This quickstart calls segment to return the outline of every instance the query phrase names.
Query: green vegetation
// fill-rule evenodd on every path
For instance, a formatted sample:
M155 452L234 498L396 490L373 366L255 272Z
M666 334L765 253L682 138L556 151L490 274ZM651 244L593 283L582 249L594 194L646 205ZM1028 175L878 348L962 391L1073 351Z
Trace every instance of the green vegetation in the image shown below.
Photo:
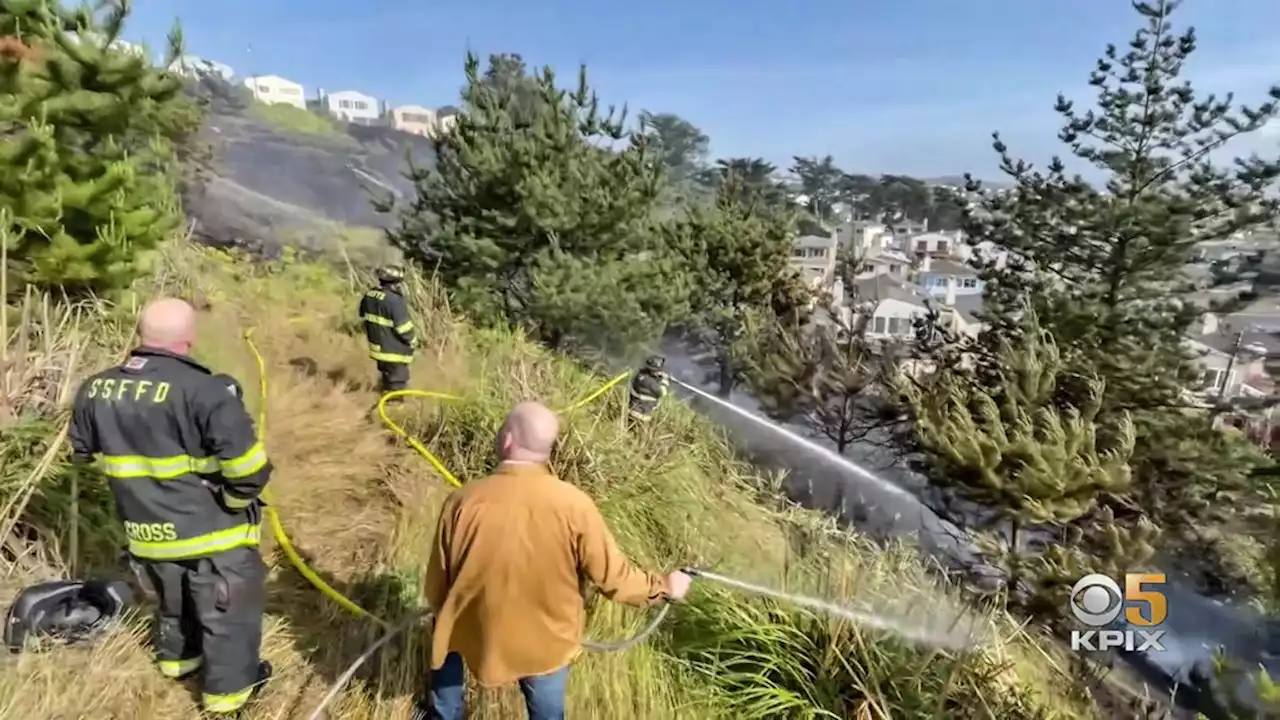
M29 283L74 295L115 291L153 270L153 251L184 222L176 192L183 146L202 120L197 107L185 98L179 79L151 67L145 58L109 49L123 27L125 11L116 7L97 22L86 10L74 12L51 9L41 2L7 2L0 6L0 32L7 40L0 62L0 94L7 98L0 119L7 128L0 142L0 164L8 169L0 177L0 235L7 253L10 288ZM177 30L170 36L169 59L181 55L181 35ZM93 28L100 30L73 38L69 33Z
M336 138L345 136L342 125L336 120L328 116L306 109L284 104L273 104L253 101L249 108L249 112L252 117L282 132L308 136L332 137Z
M339 137L343 135L341 123L330 116L291 105L254 101L248 106L249 113L252 117L283 132L309 136Z

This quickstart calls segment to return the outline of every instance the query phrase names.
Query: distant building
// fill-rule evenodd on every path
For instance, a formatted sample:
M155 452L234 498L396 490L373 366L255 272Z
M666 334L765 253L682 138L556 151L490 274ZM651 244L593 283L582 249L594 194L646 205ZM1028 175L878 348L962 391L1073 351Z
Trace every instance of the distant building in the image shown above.
M983 292L983 285L977 270L967 265L944 259L934 259L926 254L922 259L918 272L918 282L930 296L945 296L952 293L955 297L979 295Z
M385 119L390 127L405 132L426 137L434 137L452 128L457 121L456 113L445 114L444 110L435 110L421 106L413 105L408 105L388 108Z
M955 253L958 247L964 243L959 232L948 233L942 232L926 232L903 237L903 251L919 256L949 256Z
M256 100L269 104L282 104L289 105L302 109L306 109L305 89L301 84L276 75L263 75L246 78L243 84L250 90Z
M811 288L828 288L834 279L837 258L838 244L838 236L834 233L830 236L802 236L795 239L792 254L792 266L799 270Z
M229 82L234 76L234 71L231 66L194 55L187 54L182 56L175 60L169 65L168 70L181 75L192 77L201 73L216 75Z
M376 98L356 91L342 91L331 93L326 93L321 89L320 96L320 105L323 110L334 117L349 123L368 125L379 124L383 118L382 105Z
M846 322L851 322L857 313L867 313L866 336L872 340L905 341L914 338L914 322L928 314L929 295L924 289L885 274L857 281L840 304L844 310ZM975 315L977 307L975 303L961 304L952 293L940 303L933 303L939 312L941 321L954 331L970 335L976 334L980 327Z
M438 120L438 115L435 110L421 106L413 105L392 107L387 114L388 125L397 130L408 133L423 136L430 136L435 130Z

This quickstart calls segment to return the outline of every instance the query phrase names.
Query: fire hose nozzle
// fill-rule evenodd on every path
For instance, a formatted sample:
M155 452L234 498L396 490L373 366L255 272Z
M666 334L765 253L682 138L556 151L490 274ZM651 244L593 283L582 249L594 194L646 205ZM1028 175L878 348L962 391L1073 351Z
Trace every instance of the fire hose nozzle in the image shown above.
M701 571L696 568L692 567L684 567L679 569L681 573L682 572L688 575L696 577L702 575Z

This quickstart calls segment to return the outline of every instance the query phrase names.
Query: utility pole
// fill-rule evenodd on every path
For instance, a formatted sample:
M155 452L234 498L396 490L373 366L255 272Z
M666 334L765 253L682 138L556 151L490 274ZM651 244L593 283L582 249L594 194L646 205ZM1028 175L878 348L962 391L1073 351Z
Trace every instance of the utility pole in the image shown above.
M1245 330L1241 330L1237 335L1231 351L1226 369L1217 389L1218 395L1220 401L1226 401L1226 389L1237 358L1240 352L1245 334Z

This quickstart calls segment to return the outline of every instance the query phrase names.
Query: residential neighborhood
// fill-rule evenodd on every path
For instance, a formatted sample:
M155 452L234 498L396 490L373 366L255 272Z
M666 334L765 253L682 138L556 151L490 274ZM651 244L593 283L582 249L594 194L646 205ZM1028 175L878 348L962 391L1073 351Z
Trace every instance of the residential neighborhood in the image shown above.
M903 221L890 225L862 220L845 220L827 237L808 235L796 237L791 264L814 289L826 289L832 300L830 319L852 328L855 319L864 320L866 338L882 343L908 343L914 339L914 323L934 309L948 329L974 337L979 331L984 286L972 262L976 253L1000 266L1008 261L1008 253L994 247L970 245L960 231L931 231L925 223ZM1187 393L1207 409L1272 396L1276 392L1275 367L1268 368L1267 359L1280 356L1280 304L1273 298L1262 299L1224 315L1213 312L1216 304L1249 289L1249 283L1213 284L1215 274L1236 269L1277 238L1269 232L1252 232L1223 242L1205 243L1185 270L1187 278L1201 289L1192 299L1207 311L1194 334L1186 338L1186 346L1200 356L1204 371L1198 384ZM1222 423L1243 428L1263 444L1269 444L1277 420L1269 407L1257 413L1222 413ZM838 268L838 257L846 251L859 262L851 287L845 287Z
M167 69L185 75L214 74L229 82L237 83L248 89L256 101L271 105L286 105L328 115L342 122L367 126L383 126L402 132L427 137L446 131L456 122L454 111L448 108L434 109L414 104L399 106L354 89L330 92L318 87L311 95L302 83L274 74L256 73L241 77L230 65L189 53L174 61ZM117 40L115 46L124 51L145 55L147 51L143 46Z

